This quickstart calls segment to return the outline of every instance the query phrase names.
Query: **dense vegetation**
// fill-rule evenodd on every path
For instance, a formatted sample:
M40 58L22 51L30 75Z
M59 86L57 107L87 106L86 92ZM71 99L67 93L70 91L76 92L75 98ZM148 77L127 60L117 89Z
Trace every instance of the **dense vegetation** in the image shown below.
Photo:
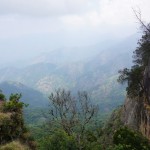
M115 148L112 149L117 150L132 150L130 149L135 150L148 150L150 149L150 145L149 141L145 138L139 133L132 130L126 127L125 127L118 129L115 133L113 137L113 143L115 144Z
M45 117L46 120L40 123L36 126L30 127L35 138L36 138L38 145L37 149L45 150L131 150L129 149L138 150L149 150L150 146L148 140L144 138L141 134L125 127L121 127L122 125L120 119L120 108L114 112L109 121L105 127L102 126L102 123L98 117L97 119L98 110L97 106L92 104L88 95L86 92L79 92L76 97L71 92L63 90L57 90L56 92L52 93L49 98L50 102L49 113L48 111ZM22 95L18 94L12 94L7 101L5 97L1 92L0 97L0 127L1 131L0 138L0 149L3 150L9 149L14 150L21 149L25 150L30 149L36 149L36 145L28 129L24 126L24 122L22 114L22 110L25 104L19 101Z
M95 105L91 107L91 103L86 104L86 100L89 100L86 93L80 93L83 97L79 100L84 107L79 110L74 108L76 106L74 102L78 102L78 99L75 99L69 91L59 90L55 92L57 93L52 93L50 97L49 96L50 101L50 105L48 117L48 122L38 127L33 127L34 131L33 132L38 142L38 149L45 150L45 149L50 150L108 150L132 150L130 149L137 150L149 150L150 146L149 141L145 138L138 132L123 126L123 125L120 119L121 111L120 107L114 111L106 125L104 127L99 118L96 117L93 113L96 109ZM90 114L86 118L85 109Z
M92 148L96 150L100 149L100 144L98 140L99 135L99 131L98 131L100 124L96 115L98 112L98 108L97 106L92 104L88 95L86 92L79 92L75 97L70 91L60 90L55 91L57 92L51 93L51 94L49 98L50 102L49 115L48 121L46 125L45 129L47 129L47 134L44 135L42 139L39 139L40 143L40 149L47 149L54 150L59 148L60 150L79 149L92 149Z
M27 106L24 103L19 101L21 97L21 95L19 94L11 94L8 101L5 97L1 92L0 94L0 149L3 150L9 149L14 150L21 148L24 150L25 149L36 149L36 145L30 133L24 124L24 122L22 110L24 106Z

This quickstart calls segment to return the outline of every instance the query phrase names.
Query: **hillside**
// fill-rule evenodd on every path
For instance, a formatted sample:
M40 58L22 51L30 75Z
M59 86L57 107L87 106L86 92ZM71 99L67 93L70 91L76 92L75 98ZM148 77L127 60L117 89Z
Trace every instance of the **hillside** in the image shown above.
M124 104L122 108L121 119L121 120L123 123L125 125L138 131L139 131L146 137L150 140L150 106L149 101L150 93L149 88L150 90L150 80L149 76L150 72L150 62L145 68L145 69L143 77L145 82L144 87L149 90L147 92L148 96L148 100L145 92L144 95L132 98L128 97L126 99ZM149 58L150 60L150 57Z
M122 67L131 65L131 54L136 45L136 37L135 35L111 47L107 47L106 49L101 48L101 45L97 45L86 48L77 48L67 49L63 48L44 54L39 57L35 58L30 61L26 67L20 68L6 68L0 69L0 75L1 73L0 80L1 82L6 81L12 81L19 82L27 86L35 89L47 95L47 98L50 93L56 89L61 88L69 89L74 92L80 90L86 90L92 97L93 101L101 105L101 108L107 108L104 110L112 110L116 106L122 104L125 94L124 87L122 87L116 82L118 71Z
M25 103L25 104L29 104L29 106L27 107L31 108L44 107L42 108L46 107L46 106L48 102L48 98L46 98L43 94L38 91L28 87L18 82L3 82L1 83L0 84L0 88L6 96L8 98L10 94L15 93L19 93L19 94L21 93L22 94L21 101Z
M3 150L9 150L7 149L14 150L35 150L36 148L36 144L32 137L30 132L28 130L24 124L23 113L22 114L24 105L25 104L19 101L20 97L20 95L16 94L11 94L9 98L9 99L6 100L5 96L1 93L0 94L0 128L1 132L0 137L0 149Z
M150 24L146 25L142 24L143 35L142 36L138 43L138 47L134 50L133 59L133 65L129 68L125 68L118 72L120 73L118 80L121 84L126 83L127 83L127 87L126 89L127 93L126 95L126 99L123 106L122 106L113 112L109 120L104 129L103 143L104 142L107 142L103 145L113 144L117 144L119 149L120 148L123 150L130 149L141 150L149 150L150 148L145 146L150 143ZM144 141L143 145L142 143L143 140L140 140L140 137L144 137ZM138 142L135 139L137 138Z

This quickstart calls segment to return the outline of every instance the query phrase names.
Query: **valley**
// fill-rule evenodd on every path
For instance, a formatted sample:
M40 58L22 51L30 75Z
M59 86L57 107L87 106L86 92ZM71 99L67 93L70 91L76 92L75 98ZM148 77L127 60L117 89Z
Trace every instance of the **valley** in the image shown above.
M63 89L69 90L73 92L82 91L87 91L91 96L93 103L99 104L102 111L110 112L119 105L121 105L125 97L125 87L121 86L116 82L118 75L118 70L126 66L130 66L132 63L131 57L132 55L132 51L136 46L136 36L134 35L127 39L110 48L104 50L100 45L92 46L87 48L85 47L81 48L77 48L64 49L66 48L56 50L53 52L46 53L34 58L25 66L20 68L16 65L13 67L6 67L0 69L0 82L1 82L0 86L2 91L7 95L16 92L22 93L23 97L23 101L27 103L32 106L32 102L36 98L36 103L33 102L35 106L46 105L47 101L46 100L50 93L60 88ZM15 88L17 84L17 89Z

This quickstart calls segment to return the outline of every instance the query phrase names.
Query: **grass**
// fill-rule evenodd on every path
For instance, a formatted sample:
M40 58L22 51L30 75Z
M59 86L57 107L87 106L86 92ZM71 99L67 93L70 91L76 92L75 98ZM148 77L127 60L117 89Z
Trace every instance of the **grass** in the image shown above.
M0 150L30 150L27 146L22 144L18 141L14 141L12 142L2 146L0 146Z

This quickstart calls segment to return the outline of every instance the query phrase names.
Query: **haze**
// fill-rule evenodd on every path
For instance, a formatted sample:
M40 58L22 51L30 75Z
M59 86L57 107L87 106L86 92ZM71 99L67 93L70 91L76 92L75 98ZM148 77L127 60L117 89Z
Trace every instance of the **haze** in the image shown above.
M139 26L131 8L140 9L142 13L143 20L148 22L150 11L149 7L150 5L150 1L148 0L92 0L49 0L0 0L0 56L1 64L3 64L15 61L31 58L38 55L42 52L46 52L54 50L58 48L65 47L79 47L83 46L94 45L98 43L103 43L103 41L114 42L125 38L137 33Z

